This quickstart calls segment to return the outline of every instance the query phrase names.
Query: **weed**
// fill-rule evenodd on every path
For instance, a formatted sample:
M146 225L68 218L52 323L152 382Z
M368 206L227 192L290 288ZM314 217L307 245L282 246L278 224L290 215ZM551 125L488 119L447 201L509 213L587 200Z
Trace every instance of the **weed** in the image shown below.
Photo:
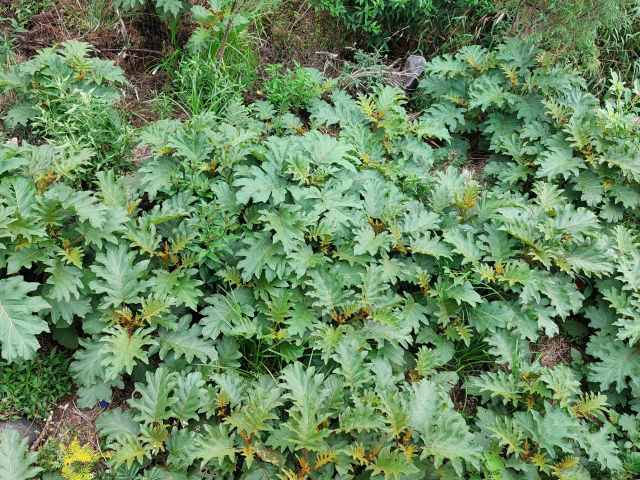
M383 56L379 50L375 50L372 52L367 52L349 47L346 48L354 50L354 63L348 62L344 63L341 70L339 82L343 88L353 88L360 91L370 91L375 85L383 84L385 75L389 69L385 62L387 56Z
M63 397L71 394L71 387L72 383L68 373L69 359L54 348L48 355L41 355L31 360L20 364L0 361L0 419L10 418L15 419L24 416L29 418L44 419L48 414L50 407Z
M65 23L65 28L75 37L84 39L91 34L97 31L106 31L111 29L118 20L116 13L112 7L112 0L86 0L77 4L75 2L63 7L62 13Z
M81 433L74 428L64 427L54 436L49 437L45 444L38 449L38 464L46 472L58 472L62 467L61 453L63 450L65 444L70 444L74 438L75 438Z
M1 68L6 68L7 66L15 64L15 54L12 48L18 36L26 32L22 23L11 15L10 11L11 7L0 7L0 22L8 22L11 26L0 31L0 62Z
M171 79L171 91L165 92L159 106L166 109L172 105L180 109L188 116L192 116L207 112L219 114L232 99L239 99L241 94L252 83L252 75L242 67L238 69L219 64L210 56L206 54L198 54L191 56L178 53L175 57L164 62L161 68L165 68Z
M468 346L464 344L459 345L448 364L448 369L453 370L462 377L475 374L485 370L493 365L493 359L488 352L489 348L482 338L478 338Z
M598 58L594 66L602 84L610 76L611 72L618 72L624 80L630 81L640 76L640 4L632 8L628 8L619 22L607 25L602 29L596 40L596 44L599 50Z
M34 133L48 139L50 144L57 146L70 145L78 151L84 148L91 148L98 152L102 159L100 163L112 166L125 166L120 159L131 149L133 133L131 128L122 118L109 99L105 99L95 95L91 92L65 91L66 85L59 83L51 88L56 89L58 93L52 109L48 110L42 108L41 115L31 123Z
M168 24L171 36L171 44L175 47L177 46L178 24L179 17L186 11L188 12L191 8L191 4L178 0L151 0L149 3L154 10L159 19ZM120 8L124 11L129 11L146 4L146 0L113 0L113 7Z
M554 0L539 0L530 4L516 0L512 0L507 3L507 8L512 15L512 24L511 33L527 36L530 41L537 43L553 52L555 56L565 58L569 57L576 61L580 61L588 67L596 61L599 53L596 44L601 29L617 28L624 20L626 8L632 4L627 0L586 0L578 2L566 2Z
M299 64L296 62L294 71L288 70L281 72L283 64L274 64L267 67L266 72L271 78L263 83L262 89L267 99L275 105L282 113L292 107L297 108L304 108L310 105L311 100L319 97L322 93L322 89L320 84L322 80L322 75L316 70L301 68Z
M13 44L15 41L15 37L11 36L7 32L3 32L0 37L0 63L4 65L8 65L12 63L15 55L12 49Z
M317 9L322 9L339 19L348 29L359 33L361 38L371 47L385 51L399 45L406 49L407 36L411 39L411 44L417 42L422 49L431 49L433 35L439 36L439 44L448 43L460 33L469 37L473 37L471 25L475 26L475 21L495 9L494 2L483 0L410 0L401 2L385 0L313 0L309 2Z
M55 3L51 0L21 0L18 2L13 2L10 7L17 17L17 21L20 26L24 26L31 21L31 18L38 13L48 8Z

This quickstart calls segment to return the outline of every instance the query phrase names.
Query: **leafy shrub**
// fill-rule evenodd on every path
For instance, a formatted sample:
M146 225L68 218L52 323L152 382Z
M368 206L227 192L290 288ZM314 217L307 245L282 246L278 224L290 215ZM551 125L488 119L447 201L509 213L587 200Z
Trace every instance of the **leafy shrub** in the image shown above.
M48 355L38 355L33 359L20 364L0 361L0 418L11 419L16 419L22 416L35 419L42 419L46 418L52 405L62 398L71 394L72 385L68 370L70 360L54 348Z
M518 0L491 1L481 0L407 0L397 1L375 0L312 0L311 4L317 9L323 9L338 19L349 29L360 33L368 44L377 48L406 48L407 38L423 52L445 53L471 44L495 45L508 36L524 39L547 49L558 59L570 59L575 63L581 63L591 78L598 73L602 63L611 65L613 72L618 70L620 60L632 67L637 58L635 27L638 23L638 6L636 0L589 0L577 1L543 0L524 1ZM618 58L613 52L618 52L622 58Z
M82 406L104 399L130 374L137 389L127 408L104 412L95 423L113 453L110 464L120 478L221 477L248 480L259 478L497 478L623 478L637 471L640 385L638 235L619 220L637 213L638 164L637 91L615 81L605 101L593 97L576 71L547 64L547 56L530 46L510 43L491 53L477 46L431 61L421 86L425 110L419 118L408 117L402 91L385 86L354 99L339 90L309 104L309 129L297 117L263 101L249 107L233 102L221 116L208 112L183 121L163 120L141 130L140 143L150 146L153 156L130 178L98 173L97 192L76 190L66 184L71 165L83 165L78 153L57 151L50 161L52 181L38 176L46 147L3 145L0 159L1 267L10 276L0 281L2 355L10 360L34 354L36 334L50 324L74 323L83 333L71 368ZM554 337L572 324L583 324L587 355L553 368L541 365L530 346L543 334ZM485 173L492 181L481 184L451 168L437 173L432 164L449 150L436 145L468 141L494 153ZM472 372L457 369L453 355L472 345L490 356ZM477 411L460 412L450 397L456 388L476 397Z
M396 27L406 23L413 23L417 20L421 22L427 21L434 11L442 5L438 2L433 0L414 0L399 2L362 1L326 0L313 1L313 4L329 12L332 16L340 18L349 29L377 34L390 33L389 25Z
M637 162L640 147L636 121L640 112L640 82L636 81L632 88L627 88L614 73L604 104L586 90L585 80L569 67L559 68L548 65L549 58L545 52L538 52L529 44L510 43L501 46L495 54L479 47L465 47L455 56L448 55L431 61L424 69L431 74L421 81L420 87L431 105L425 112L431 122L446 124L454 135L481 132L487 148L495 153L484 172L499 179L500 188L528 193L538 181L552 182L560 198L571 198L574 203L596 213L603 221L615 224L637 211L640 194L637 183L640 178ZM549 212L556 208L548 204ZM538 241L530 238L532 245Z
M544 46L558 55L566 56L571 54L574 58L588 62L597 62L599 54L596 44L603 30L616 29L624 18L626 9L637 5L635 1L625 0L586 0L580 1L536 0L532 2L522 2L514 0L507 2L507 8L513 12L513 20L512 33L516 33L534 43Z
M56 47L45 49L30 60L15 66L10 66L7 71L0 71L0 86L7 92L13 92L18 98L18 103L7 113L5 121L10 128L29 125L35 133L57 145L70 144L79 149L91 147L108 159L123 154L127 147L127 135L115 105L121 96L115 84L126 83L122 70L111 61L86 57L92 48L89 44L75 41L61 43L61 50Z
M393 43L401 38L403 43L407 36L416 37L421 40L430 39L436 31L441 38L448 36L442 32L451 32L452 38L460 27L459 22L465 20L471 10L479 18L495 9L494 2L482 0L404 0L400 1L388 0L313 0L309 2L317 9L322 9L339 19L349 29L364 34L370 45L381 47L389 43Z
M180 17L184 14L190 14L193 21L198 25L193 32L187 43L188 48L191 53L206 53L210 54L213 47L217 50L229 40L241 36L248 37L247 27L250 21L255 19L264 14L265 10L280 2L280 0L246 0L239 2L228 0L207 0L208 7L199 4L195 5L183 0L152 0L148 2L144 0L113 0L113 5L117 8L122 8L127 11L147 5L152 6L160 20L168 22L171 35L171 43L177 48L178 22ZM244 42L248 38L243 38Z
M171 17L178 17L181 12L185 10L189 10L191 6L188 2L181 0L150 0L149 3L154 9L155 7L157 13L162 20L166 20ZM146 0L114 0L113 4L115 8L122 8L125 12L148 4Z
M177 128L201 140L197 159L186 151L166 157L173 133L161 138L169 124L163 123L144 136L158 156L145 167L143 184L169 199L180 189L155 172L174 163L172 179L184 178L191 158L214 168L210 181L221 215L240 215L242 243L229 245L235 251L219 274L227 285L207 300L199 321L203 334L239 340L217 345L219 366L189 367L186 379L172 363L150 373L137 386L142 398L130 401L134 411L115 410L102 416L98 425L114 444L114 464L134 465L156 445L143 431L167 436L167 461L175 471L188 471L193 462L231 474L240 463L246 479L263 471L290 479L298 475L361 475L366 471L388 475L463 474L483 465L486 470L546 472L558 478L587 474L584 466L560 453L570 448L603 469L619 472L627 458L609 438L608 416L618 416L605 402L616 402L608 381L585 398L579 378L584 374L598 383L617 367L605 356L589 367L543 368L529 353L529 342L537 339L539 329L551 335L558 332L561 319L582 311L584 295L569 275L606 275L631 268L626 259L606 250L606 229L583 209L566 202L560 214L545 209L550 184L539 184L531 193L537 204L518 192L485 191L451 169L432 178L427 173L434 153L419 137L447 134L437 128L433 113L408 124L400 92L387 88L356 102L335 91L332 105L320 101L310 109L315 126L341 125L337 139L314 132L268 139L263 150L248 157L221 157L234 142L206 141L227 134L250 140L252 131L268 132L282 122L293 123L259 103L253 118L230 112L235 128L222 123L208 133L198 120ZM509 365L509 373L486 372L467 380L467 390L482 397L483 413L470 432L461 415L454 410L447 393L459 376L445 368L458 341L468 345L475 336L485 340L496 363ZM606 258L597 263L532 262L530 244L521 239L510 218L518 212L531 212L529 228L552 235L546 247L573 259L585 248ZM220 427L206 427L207 435L173 425L202 421L201 415L220 419ZM232 370L280 370L282 360L288 364L274 381L271 375L243 378ZM429 185L429 198L411 197L405 187L418 181ZM561 77L567 73L542 66L537 78ZM620 389L635 388L632 372L618 379ZM257 339L280 360L268 360L255 348ZM620 442L632 431L633 416L626 414ZM507 412L517 420L503 426ZM308 357L307 370L295 359ZM405 383L407 371L418 384ZM256 117L270 120L265 126L255 122ZM566 238L595 238L577 243ZM294 123L288 131L301 131Z
M294 71L288 70L281 72L283 64L275 64L268 66L265 70L270 79L263 83L262 88L267 99L272 102L282 113L292 107L299 108L307 108L312 100L318 97L322 94L322 89L320 85L323 79L322 75L319 71L302 67L296 62Z
M17 24L22 27L29 23L34 15L49 8L54 3L50 0L22 0L16 4L9 4L9 9L15 13Z

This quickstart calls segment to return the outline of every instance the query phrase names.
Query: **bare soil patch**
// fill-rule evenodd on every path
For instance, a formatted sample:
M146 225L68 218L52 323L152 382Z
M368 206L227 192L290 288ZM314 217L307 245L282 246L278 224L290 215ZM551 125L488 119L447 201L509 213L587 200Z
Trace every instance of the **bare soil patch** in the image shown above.
M343 57L349 44L349 34L339 23L337 19L333 18L326 12L321 11L317 12L307 1L285 0L276 12L267 19L261 37L259 50L262 68L269 64L282 63L285 68L293 68L296 62L303 66L323 70L327 59L325 55L316 52L330 52Z
M534 356L539 356L539 363L544 367L552 368L558 365L570 362L572 361L571 350L574 346L567 340L560 336L549 337L544 334L537 345L530 347Z

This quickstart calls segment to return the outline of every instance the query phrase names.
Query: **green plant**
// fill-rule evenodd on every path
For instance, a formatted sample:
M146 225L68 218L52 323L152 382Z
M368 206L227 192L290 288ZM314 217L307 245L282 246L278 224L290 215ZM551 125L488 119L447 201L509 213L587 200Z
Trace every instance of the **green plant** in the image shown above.
M62 441L61 437L67 437L67 430L63 429L58 435L50 437L47 442L38 448L38 465L46 472L59 472L62 466L60 459L60 452L62 448ZM74 437L73 434L69 440Z
M585 81L568 67L560 68L549 66L549 55L543 51L537 51L529 44L510 43L501 46L497 55L479 47L464 47L458 55L435 59L424 69L432 74L419 84L432 104L426 110L425 120L445 124L457 136L482 132L482 140L494 154L484 173L498 179L502 189L529 192L541 181L552 182L560 199L565 191L578 196L575 201L581 206L595 212L604 222L618 222L636 211L638 173L635 164L635 153L638 148L637 118L640 111L640 84L637 80L630 89L614 73L603 104L594 96L585 92ZM547 261L563 262L552 255ZM549 206L548 210L553 213L556 207Z
M248 21L241 12L235 11L244 6L246 2L239 6L235 3L223 4L212 0L209 4L210 10L196 4L191 11L193 20L199 25L191 36L187 45L190 55L178 52L163 61L157 68L165 68L171 79L171 86L160 101L166 105L173 104L189 115L197 115L206 111L211 111L219 114L230 101L240 99L243 92L251 89L257 78L256 73L259 62L255 49L255 41L247 27Z
M247 36L247 26L250 22L254 22L282 0L207 0L208 8L202 5L194 5L182 0L153 0L148 3L153 6L160 20L168 22L170 30L172 45L177 46L178 22L181 15L187 13L191 14L193 22L198 25L188 41L188 48L193 53L206 53L213 58L212 51L214 47L218 63L222 61L230 38ZM122 8L126 11L138 8L147 4L146 0L114 0L113 5L117 8ZM244 43L244 38L238 43Z
M9 35L7 32L3 32L2 37L0 40L0 60L4 66L12 62L15 56L15 54L12 49L12 46L15 41L15 37Z
M0 22L8 22L10 27L4 28L1 34L0 41L0 63L3 69L15 62L15 53L13 50L13 44L20 35L26 33L22 23L17 19L12 16L4 17L13 6L13 5L6 7L0 7Z
M191 52L200 52L207 51L211 53L212 47L216 45L216 56L219 51L222 56L226 47L231 28L233 31L232 36L238 34L248 23L247 18L232 11L238 2L232 2L225 5L221 2L217 0L209 0L209 9L198 5L192 7L191 12L193 20L198 26L190 38L188 43L188 47Z
M321 84L323 80L322 74L318 71L313 69L303 68L296 62L294 71L288 70L282 72L283 64L273 64L265 68L265 72L270 78L262 84L262 88L263 92L267 99L272 102L282 113L292 107L297 108L305 108L309 106L311 101L321 95L323 91Z
M5 120L7 127L30 126L34 132L58 146L71 145L78 149L92 148L106 161L113 163L128 150L128 126L123 125L115 104L121 96L115 85L126 82L122 70L109 61L88 57L91 47L88 43L70 41L41 52L30 60L0 72L0 87L18 96L18 103L8 111Z
M86 26L87 31L91 32L96 30L101 27L112 25L114 21L114 13L111 7L111 0L89 0L86 4L87 9Z
M382 87L356 101L334 90L331 104L320 100L309 109L314 127L340 126L336 137L304 130L262 102L248 118L243 110L227 113L246 135L222 121L194 119L165 135L167 122L144 135L157 157L144 167L143 188L168 199L185 188L207 199L209 184L222 215L240 218L240 242L232 242L219 275L226 285L208 299L198 322L204 334L227 340L217 344L219 365L162 366L137 385L142 398L130 401L133 410L108 412L97 423L114 447L113 465L140 465L144 457L152 459L150 474L165 463L178 473L212 469L245 478L264 472L290 478L345 475L358 477L368 471L388 475L472 475L480 465L492 476L515 469L561 478L586 474L583 466L561 454L569 449L605 471L618 472L624 468L614 442L609 419L615 417L607 380L588 397L581 396L580 374L597 382L615 368L606 355L583 371L542 367L530 355L529 344L541 330L553 335L562 319L582 311L585 296L570 275L605 277L630 266L607 249L606 226L566 199L561 213L547 209L551 183L538 183L528 196L498 188L485 190L453 170L427 175L435 154L422 137L448 139L450 133L438 125L436 107L409 123L400 91ZM506 373L478 370L465 387L479 396L485 412L471 428L454 409L446 392L460 377L444 365L472 342L484 342L468 359L458 354L462 370L473 364L505 365ZM486 96L482 75L509 74L526 55L527 46L507 57L510 46L484 71L467 51L455 67L479 85L469 89L468 107L488 110L496 95ZM231 149L230 133L250 143L286 120L290 133L268 139L262 151ZM539 248L569 262L538 260L517 227L518 212L526 216L526 231L536 231ZM258 339L290 364L286 367L258 352L266 375L255 377L256 362L251 349ZM564 82L581 82L570 71L541 67L536 82L554 76L553 97ZM428 197L406 198L395 182L416 177L428 186ZM188 134L200 147L178 150L174 139ZM207 426L205 436L194 427L203 417L218 418L219 427ZM621 379L625 388L635 388L633 359ZM574 261L584 247L597 262ZM442 91L456 92L459 73ZM423 409L417 399L434 399ZM166 445L166 454L156 455L160 444ZM409 354L408 344L418 349L417 355ZM483 439L476 444L470 428ZM502 426L511 414L517 421ZM295 361L306 353L306 365ZM234 373L254 369L252 376ZM450 80L435 76L434 83Z
M605 79L610 77L612 72L618 72L624 80L629 81L640 76L640 59L638 55L640 48L640 4L627 9L622 17L614 24L603 25L595 41L599 51L597 58L598 62L594 62L598 70L599 77Z
M73 335L75 326L82 326L85 335L99 334L105 327L113 333L108 346L113 364L109 374L78 383L79 406L93 406L98 401L110 398L112 385L123 386L120 371L123 367L130 373L141 353L140 348L151 344L143 337L158 328L172 329L177 317L169 313L170 306L188 305L194 308L201 293L197 287L203 283L193 277L198 272L193 266L196 256L187 249L198 235L197 218L187 218L196 210L192 205L196 199L189 195L180 195L147 213L136 209L139 199L125 190L122 179L115 179L113 171L96 173L99 197L92 191L77 191L68 185L91 157L90 153L56 149L46 145L40 147L18 146L10 142L2 147L0 192L3 218L0 236L8 242L0 253L2 269L9 275L1 280L0 307L0 336L2 356L9 361L33 358L38 345L36 334L49 330L49 324L67 330L67 335ZM137 254L128 246L130 240L133 245L145 245L144 252L152 257L137 264L132 263ZM38 273L28 282L17 272L30 270L36 261ZM166 228L176 230L162 243L155 236L156 226L166 234ZM87 316L94 308L92 301L103 312L112 312L104 318L96 309L96 317ZM102 366L84 357L92 365L90 371L97 375ZM146 270L152 259L155 272L150 278ZM70 371L81 371L89 365L79 363ZM38 296L25 296L38 287ZM39 252L32 258L27 252ZM86 346L89 338L79 341ZM214 350L206 348L209 356Z
M0 418L15 419L24 416L34 419L45 419L53 405L60 399L71 394L71 379L68 372L69 364L69 358L60 353L55 348L47 355L38 355L33 359L20 364L0 361Z
M339 0L313 2L316 6L330 12L332 16L340 18L348 28L376 34L387 33L392 33L387 29L389 25L397 26L405 21L419 18L423 21L427 20L438 6L433 0L419 0L399 2L379 2L370 1L352 2Z
M106 31L112 28L120 28L116 25L121 14L117 9L113 8L112 0L88 0L74 5L70 4L58 5L56 7L61 16L60 19L64 19L64 28L75 37L81 40L89 38L97 32L102 31ZM124 47L119 39L117 43Z
M70 445L74 439L81 435L82 432L76 428L66 426L62 426L55 435L49 436L45 442L38 448L38 457L37 464L45 472L49 472L52 476L57 475L56 480L63 476L60 473L64 464L64 453L66 449L65 445Z

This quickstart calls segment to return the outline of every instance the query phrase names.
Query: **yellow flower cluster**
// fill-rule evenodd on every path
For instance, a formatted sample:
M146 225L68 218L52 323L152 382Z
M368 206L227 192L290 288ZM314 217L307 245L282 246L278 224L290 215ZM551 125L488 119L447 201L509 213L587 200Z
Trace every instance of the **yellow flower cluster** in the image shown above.
M76 437L67 447L63 447L63 465L61 473L63 478L67 480L89 480L94 477L93 468L94 464L100 459L100 455L87 444L82 446Z

